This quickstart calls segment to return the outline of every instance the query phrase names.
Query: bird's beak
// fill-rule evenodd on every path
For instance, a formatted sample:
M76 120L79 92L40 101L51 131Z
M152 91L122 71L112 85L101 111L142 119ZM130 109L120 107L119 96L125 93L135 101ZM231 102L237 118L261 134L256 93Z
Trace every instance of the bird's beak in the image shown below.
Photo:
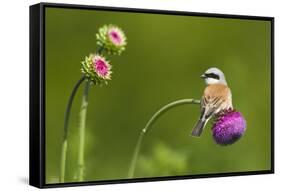
M207 78L206 77L205 73L204 75L203 73L200 77L203 79Z

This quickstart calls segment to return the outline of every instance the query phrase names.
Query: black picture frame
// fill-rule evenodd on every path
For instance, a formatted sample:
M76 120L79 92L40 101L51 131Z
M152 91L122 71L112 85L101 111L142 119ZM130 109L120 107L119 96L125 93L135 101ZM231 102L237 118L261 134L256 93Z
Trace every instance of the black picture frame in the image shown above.
M274 17L249 16L247 15L229 15L225 14L203 13L175 11L144 9L108 7L83 5L44 3L40 3L35 5L30 6L30 101L30 143L29 180L29 184L36 187L41 188L66 187L71 186L97 185L100 184L125 183L168 180L187 179L202 178L234 176L268 174L274 173ZM271 169L269 170L242 172L192 175L146 178L125 179L119 180L109 180L99 181L81 182L46 184L45 179L45 8L50 7L69 9L94 10L116 11L121 12L148 13L171 15L210 17L223 18L238 19L259 20L270 21L271 25Z

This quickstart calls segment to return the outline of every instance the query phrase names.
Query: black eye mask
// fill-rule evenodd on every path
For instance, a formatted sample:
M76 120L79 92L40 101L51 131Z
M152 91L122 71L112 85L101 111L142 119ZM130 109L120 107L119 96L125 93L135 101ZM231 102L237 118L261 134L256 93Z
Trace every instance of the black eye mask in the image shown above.
M212 73L206 73L205 75L206 77L215 79L219 80L220 79L219 75Z

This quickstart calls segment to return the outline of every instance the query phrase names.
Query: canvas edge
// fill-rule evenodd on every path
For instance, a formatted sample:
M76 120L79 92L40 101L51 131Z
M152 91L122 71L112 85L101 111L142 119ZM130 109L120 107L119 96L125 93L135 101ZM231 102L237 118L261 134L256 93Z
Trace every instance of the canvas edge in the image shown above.
M29 62L30 65L29 70L29 107L29 184L38 188L42 188L45 183L44 172L44 154L43 156L44 146L43 142L44 136L44 129L42 125L44 123L43 119L44 111L43 104L42 104L44 100L42 100L43 96L42 86L43 78L42 80L44 70L42 66L43 45L42 41L43 37L42 30L42 24L43 20L42 15L42 4L36 4L29 7L29 51L30 49Z

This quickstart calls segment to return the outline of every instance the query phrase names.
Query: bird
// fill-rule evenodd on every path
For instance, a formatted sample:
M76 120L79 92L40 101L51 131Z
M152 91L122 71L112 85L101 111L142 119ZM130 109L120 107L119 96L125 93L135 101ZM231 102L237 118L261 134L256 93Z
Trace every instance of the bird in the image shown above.
M214 67L207 69L201 77L205 82L207 86L205 88L200 103L200 117L198 121L194 127L191 133L191 136L198 137L200 137L206 124L212 117L221 112L233 109L232 102L232 96L230 88L228 87L224 73L219 69Z

